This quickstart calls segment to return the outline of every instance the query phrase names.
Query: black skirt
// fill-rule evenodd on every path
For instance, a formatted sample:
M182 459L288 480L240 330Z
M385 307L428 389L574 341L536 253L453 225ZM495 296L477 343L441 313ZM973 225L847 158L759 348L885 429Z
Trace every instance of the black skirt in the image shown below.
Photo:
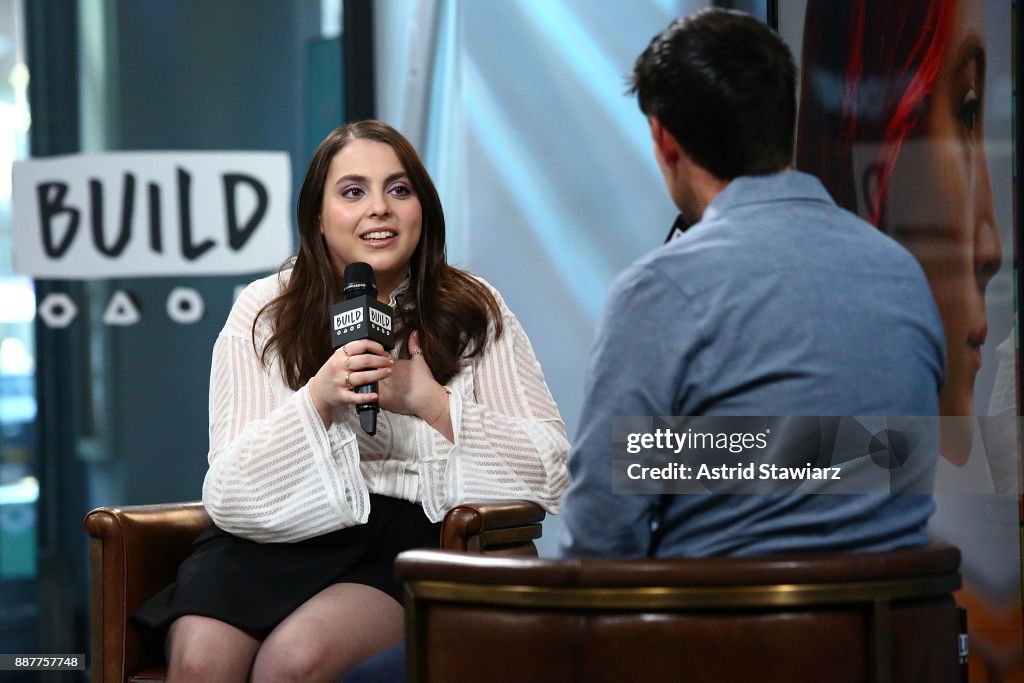
M213 525L196 539L194 552L179 566L177 581L151 598L132 615L132 621L148 630L164 630L178 617L191 614L212 617L263 638L294 610L326 587L335 583L356 583L377 588L401 603L403 589L394 576L393 563L398 553L413 548L435 548L439 546L441 524L428 521L421 505L371 493L368 523L294 543L258 543L237 537Z

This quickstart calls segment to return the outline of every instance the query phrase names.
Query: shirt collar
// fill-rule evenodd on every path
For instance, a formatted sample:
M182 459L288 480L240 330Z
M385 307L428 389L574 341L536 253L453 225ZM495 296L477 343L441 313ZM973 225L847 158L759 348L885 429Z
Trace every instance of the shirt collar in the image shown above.
M752 176L741 176L734 179L710 202L701 218L701 222L711 220L732 208L748 204L778 201L801 200L821 201L833 205L834 201L817 177L796 170L789 170L771 174Z
M403 281L392 290L389 297L389 305L393 308L397 306L397 301L398 297L405 293L410 288L411 275L407 275Z

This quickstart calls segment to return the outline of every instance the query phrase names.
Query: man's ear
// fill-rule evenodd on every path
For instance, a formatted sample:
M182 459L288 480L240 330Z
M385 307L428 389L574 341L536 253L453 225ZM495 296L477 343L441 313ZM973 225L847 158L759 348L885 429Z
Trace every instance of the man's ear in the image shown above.
M881 194L881 181L885 168L881 161L876 161L865 168L861 176L857 200L858 204L857 209L860 214L877 223L876 227L887 233L884 207L880 205L883 198Z
M674 168L678 163L681 153L680 145L674 136L660 121L656 116L649 116L649 122L650 130L656 154L663 160L666 165Z

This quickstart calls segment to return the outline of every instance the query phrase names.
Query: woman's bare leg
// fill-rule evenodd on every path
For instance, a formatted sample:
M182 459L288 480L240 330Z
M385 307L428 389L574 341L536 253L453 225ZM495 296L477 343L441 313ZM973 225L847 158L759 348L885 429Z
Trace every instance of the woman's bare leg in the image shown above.
M365 585L340 583L328 587L299 607L273 630L257 653L251 676L251 683L332 682L361 661L400 642L403 634L404 613L401 605L386 593Z
M168 639L168 683L245 683L261 642L242 630L216 619L195 615L186 615L175 620L170 627Z

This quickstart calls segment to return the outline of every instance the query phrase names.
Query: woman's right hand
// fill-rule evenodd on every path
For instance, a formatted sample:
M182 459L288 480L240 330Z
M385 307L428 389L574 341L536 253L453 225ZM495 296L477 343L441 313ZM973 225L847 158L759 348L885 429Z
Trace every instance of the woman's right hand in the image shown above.
M326 426L331 425L333 409L344 404L362 404L380 400L377 393L360 394L355 391L357 387L380 381L390 375L394 361L381 344L371 340L356 340L336 349L308 384L309 394L314 406Z

